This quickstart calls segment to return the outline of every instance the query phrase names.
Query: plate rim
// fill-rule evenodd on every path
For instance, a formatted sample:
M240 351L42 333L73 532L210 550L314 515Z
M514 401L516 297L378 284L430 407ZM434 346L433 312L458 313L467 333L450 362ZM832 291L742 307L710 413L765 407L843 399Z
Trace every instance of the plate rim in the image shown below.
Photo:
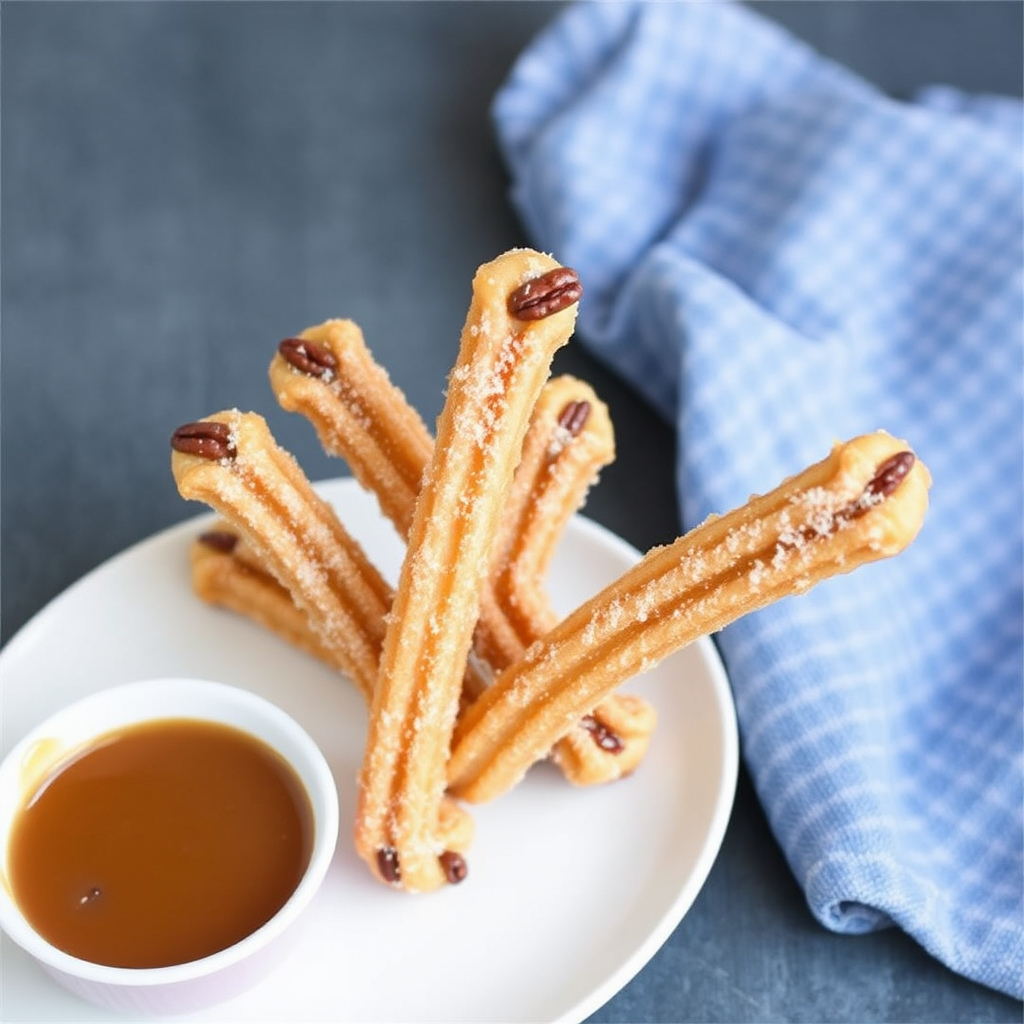
M714 802L714 811L689 875L642 941L604 980L551 1020L556 1024L579 1024L618 993L648 964L679 926L703 888L718 857L732 813L738 783L740 752L736 710L725 666L711 636L702 636L688 646L697 648L714 697L721 748L721 774ZM94 579L147 550L190 535L219 517L208 509L168 525L136 541L92 567L41 606L0 648L0 711L7 694L3 682L6 666L20 657L30 656L34 634L45 627L63 604ZM573 529L632 565L643 554L626 539L580 511L573 516ZM341 475L313 482L315 489L336 506L348 494L358 495L360 501L370 499L375 514L388 525L375 500L353 477ZM6 753L18 738L8 736L3 724L7 716L0 714L0 753Z

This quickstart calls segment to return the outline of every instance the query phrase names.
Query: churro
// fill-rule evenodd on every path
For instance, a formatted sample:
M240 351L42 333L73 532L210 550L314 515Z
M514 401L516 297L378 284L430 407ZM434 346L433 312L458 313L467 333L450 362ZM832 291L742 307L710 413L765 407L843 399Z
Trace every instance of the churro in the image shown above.
M614 460L614 434L608 411L589 385L571 376L549 379L534 407L511 491L502 515L488 580L484 590L486 611L477 626L476 649L484 659L498 670L518 659L529 645L554 625L559 618L548 597L545 580L552 556L571 516L580 508L600 469Z
M419 415L369 351L359 328L352 320L333 319L281 342L269 366L270 385L283 409L303 414L312 424L325 451L343 458L359 483L376 497L382 511L403 538L408 536L422 476L433 450L433 440Z
M261 416L230 410L178 428L172 436L172 471L182 497L203 502L226 518L193 545L193 572L199 567L200 595L243 611L281 636L346 674L370 704L376 682L386 614L394 592L339 521L332 507L315 492L293 457L277 444ZM473 832L472 818L456 802L445 797L438 810L438 840L455 855L469 847Z
M499 670L515 662L560 619L553 608L545 584L550 563L570 517L581 505L598 472L614 459L614 434L608 411L589 385L569 375L550 379L535 405L492 559L492 569L482 597L483 610L476 631L475 648ZM549 757L576 786L603 783L631 774L646 754L657 718L654 708L639 696L612 692L552 744Z
M520 660L501 673L464 715L454 736L449 769L449 792L470 802L487 802L515 785L564 729L624 680L648 669L674 650L780 598L805 591L825 578L901 552L918 533L927 505L930 475L906 445L882 431L836 445L829 456L760 497L723 516L711 518L670 545L652 550L624 575L559 623Z
M263 417L231 409L178 428L172 438L172 471L182 497L207 503L237 528L265 566L288 591L307 617L320 642L333 651L338 663L369 699L373 692L384 629L383 620L389 610L393 591L345 529L331 506L317 494L292 456L276 444Z
M335 646L325 644L317 632L311 628L307 614L296 604L288 590L263 566L262 562L232 525L222 520L197 536L190 547L191 576L193 589L199 598L208 604L226 608L257 623L290 645L304 651L338 671L348 674L348 665Z
M502 518L491 581L484 587L474 645L477 656L496 672L514 661L556 621L543 582L556 543L602 467L614 459L614 435L607 409L588 384L568 376L553 379L544 386L532 415L508 506ZM420 481L434 444L420 416L372 356L357 325L348 320L329 320L281 342L268 368L271 386L282 407L309 418L325 451L344 460L363 487L376 495L382 510L402 537L408 537ZM654 709L639 697L614 693L570 728L552 747L551 758L576 786L603 783L632 773L645 755L657 719ZM469 672L463 701L470 703L479 695L481 674Z
M551 358L572 334L581 289L575 272L538 252L516 249L479 268L473 280L473 294L431 458L422 480L382 653L360 783L356 827L356 849L381 881L412 891L427 891L465 878L466 860L443 849L438 842L438 812L445 792L447 760L464 671L502 511L520 455L530 415L550 370Z

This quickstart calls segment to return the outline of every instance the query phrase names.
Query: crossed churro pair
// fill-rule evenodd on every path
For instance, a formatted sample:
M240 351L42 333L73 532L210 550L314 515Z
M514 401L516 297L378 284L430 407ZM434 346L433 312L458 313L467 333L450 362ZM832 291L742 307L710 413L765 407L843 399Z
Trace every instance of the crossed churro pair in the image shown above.
M532 410L510 493L502 511L489 572L484 583L474 641L474 652L495 672L514 662L558 620L543 585L553 553L570 517L578 510L600 470L614 459L614 435L607 409L585 382L565 375L546 381ZM420 417L368 351L359 328L352 321L333 320L284 341L270 365L270 383L283 409L301 413L312 423L326 452L345 460L360 483L377 496L381 509L405 540L409 537L421 481L435 445ZM551 756L571 782L581 786L602 783L631 773L645 755L656 720L654 708L637 696L614 693L584 715L552 745ZM472 688L465 695L471 702L480 691Z
M209 503L230 521L200 537L193 548L193 579L200 597L241 611L349 674L370 701L383 632L381 606L389 606L389 591L325 503L315 498L293 459L277 447L261 417L229 411L179 429L174 436L174 468L183 495ZM540 586L558 536L598 471L615 453L608 412L587 385L568 377L545 383L543 397L534 404L525 458L519 468L520 485L501 520L508 524L487 594L491 612L484 615L480 633L488 660L498 669L518 656L555 617ZM355 325L336 320L310 332L333 342L333 348L308 338L285 341L270 368L273 386L285 408L301 407L313 421L327 450L346 458L358 478L373 490L400 531L409 532L421 475L434 447L420 419L371 358ZM646 750L656 715L640 698L616 695L605 708L582 716L579 724L555 744L555 758L572 780L585 785L629 773ZM379 605L368 615L343 616L347 605L369 608L368 589ZM331 554L332 542L361 566L357 574ZM538 384L546 381L553 346L534 371ZM320 525L320 530L302 528L304 506ZM472 678L464 690L475 696L482 686ZM517 621L507 623L501 605L512 609ZM269 467L279 470L277 488L270 478ZM291 528L274 530L275 517ZM248 497L239 493L240 481L248 488ZM255 513L247 510L246 501L256 502ZM570 270L569 288L578 287ZM559 276L567 273L548 261ZM544 514L530 515L533 505Z
M474 648L492 672L513 662L557 620L543 586L549 563L568 519L581 504L598 471L614 457L613 433L607 410L587 384L570 376L547 381L532 414L512 493L505 508L492 570L484 589ZM308 416L327 451L346 460L357 479L374 494L400 534L407 536L423 471L434 445L419 416L369 353L358 327L350 321L331 321L281 343L269 370L272 387L283 407ZM351 670L309 624L309 618L226 522L198 538L193 547L193 583L198 595L210 603L224 605L259 622L293 644L351 675ZM631 773L645 754L657 718L653 708L637 696L616 693L579 720L552 746L551 757L577 786L602 783ZM464 681L464 699L473 700L485 687L481 671L471 666ZM368 699L372 695L373 682L364 671L353 678ZM345 581L334 581L337 600L346 602ZM379 652L383 626L367 638Z
M176 431L172 464L181 494L213 504L245 538L234 544L241 565L247 545L304 614L331 661L352 675L370 702L370 726L359 789L356 848L379 879L411 891L428 890L466 877L464 854L473 827L448 794L473 802L492 799L512 787L531 765L575 732L600 750L595 706L607 707L617 685L694 639L772 601L875 559L895 554L916 536L927 504L928 473L906 446L882 432L853 440L775 490L651 553L613 584L557 623L538 586L557 530L517 552L517 543L546 521L536 479L525 484L532 452L527 426L543 412L541 397L554 351L571 335L580 288L574 273L540 254L518 249L480 268L434 446L425 430L353 431L347 441L332 441L326 417L311 416L326 447L340 448L408 539L408 549L392 601L342 530L253 414L222 413ZM379 373L360 346L343 352L333 344L336 323L284 342L271 370L289 387L274 385L286 408L295 388L346 390L341 364L351 358L363 376ZM500 668L486 689L464 683L473 638ZM583 407L556 401L557 421L574 446ZM385 410L357 407L347 419L371 424L398 406L385 400ZM373 457L360 469L360 451L392 445L387 460ZM332 587L356 591L351 606L331 594ZM305 529L306 507L317 510L312 529ZM460 699L469 688L472 698L457 719ZM386 439L408 436L408 450Z

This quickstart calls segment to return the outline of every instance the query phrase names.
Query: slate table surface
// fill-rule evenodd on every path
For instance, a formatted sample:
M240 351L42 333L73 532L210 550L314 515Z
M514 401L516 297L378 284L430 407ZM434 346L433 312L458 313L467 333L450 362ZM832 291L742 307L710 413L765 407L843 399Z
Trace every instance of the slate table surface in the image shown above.
M347 315L360 322L376 354L429 423L440 409L475 266L526 238L507 200L507 176L495 147L487 106L517 55L558 10L557 3L4 3L2 10L2 363L0 367L0 566L4 641L70 583L126 546L197 512L178 497L168 471L168 436L177 424L228 406L260 409L314 480L339 475L303 424L271 407L265 373L268 345L330 315ZM690 912L646 968L591 1018L594 1022L775 1021L1021 1021L1021 1004L955 976L897 930L859 937L836 937L813 922L742 770L733 815L718 862ZM1022 87L1020 3L780 3L759 5L760 10L900 98L931 82L1019 95ZM677 534L672 431L577 344L560 353L554 369L587 378L611 407L620 455L586 505L588 514L643 549Z

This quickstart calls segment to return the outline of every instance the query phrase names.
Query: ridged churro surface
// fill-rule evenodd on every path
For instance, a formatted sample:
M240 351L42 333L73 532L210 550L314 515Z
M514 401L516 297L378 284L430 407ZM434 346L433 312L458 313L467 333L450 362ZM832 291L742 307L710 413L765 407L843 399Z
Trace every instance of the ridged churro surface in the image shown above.
M370 704L377 678L386 612L393 598L392 590L337 518L331 506L317 495L291 455L278 446L261 416L230 410L178 428L172 439L172 471L183 497L204 502L226 519L197 539L192 550L193 585L201 598L239 611L348 676ZM445 796L438 810L438 835L447 850L466 851L473 836L472 818L454 801Z
M582 288L574 271L533 250L514 250L479 268L435 440L367 348L355 323L334 319L279 344L269 375L280 405L310 418L326 451L342 457L408 543L397 586L392 590L257 414L228 410L182 426L172 436L172 470L181 495L213 507L224 519L195 540L191 553L193 586L203 600L240 612L350 677L368 702L367 742L357 786L355 848L377 879L408 892L425 892L465 879L474 821L458 801L487 802L513 788L536 761L549 756L570 780L584 786L630 774L648 748L657 716L644 700L615 690L681 647L775 601L902 550L916 537L926 511L931 477L908 445L881 431L835 445L829 456L725 515L714 516L670 545L653 549L618 579L560 620L547 597L545 581L555 546L602 468L614 458L614 436L607 410L587 384L571 377L549 378L551 359L572 333ZM494 677L485 686L478 665Z
M464 670L480 608L480 594L490 568L492 550L531 412L550 370L551 358L572 334L580 290L575 274L549 257L527 250L516 250L480 267L473 281L473 294L432 455L420 490L384 645L361 778L356 827L356 848L378 878L411 891L425 891L465 877L465 862L438 846L437 812L446 786L446 766Z
M330 320L281 342L268 370L271 386L283 409L303 414L312 424L326 452L344 458L356 479L376 497L382 510L403 537L408 535L423 472L433 452L433 440L421 418L370 352L357 325L349 320Z
M601 468L614 460L614 433L607 409L587 383L565 375L546 382L534 408L509 499L502 515L490 579L484 587L474 641L477 657L497 672L517 658L557 620L546 594L544 579L555 547L571 515L578 510ZM408 537L421 478L433 450L433 441L415 410L373 357L358 327L350 321L333 319L281 342L269 368L270 383L282 407L309 418L326 452L344 460L362 485L376 495L381 509L403 537ZM644 757L657 719L653 708L644 700L612 694L554 744L550 757L577 786L602 783L630 774ZM482 690L481 673L472 670L465 676L464 703L472 702Z
M646 670L678 648L778 599L803 592L825 578L900 552L916 537L926 510L930 475L905 444L880 431L836 446L828 457L766 494L725 515L712 518L668 546L652 550L632 569L557 625L518 662L506 669L464 715L454 738L449 770L450 792L474 803L490 800L511 788L548 748L552 738L623 681Z
M512 490L503 514L475 642L483 657L500 670L516 661L560 619L551 605L545 583L552 556L572 514L580 508L600 471L615 458L614 432L608 409L588 384L569 375L550 379L534 408ZM645 755L658 717L652 705L635 695L611 693L553 742L549 757L575 785L595 785L631 775Z
M347 533L331 506L316 493L291 454L279 447L261 415L228 410L178 428L172 440L172 472L183 497L210 505L238 530L269 572L289 591L296 604L303 610L316 637L369 699L375 683L379 647L383 637L383 619L390 607L392 590L353 538Z

